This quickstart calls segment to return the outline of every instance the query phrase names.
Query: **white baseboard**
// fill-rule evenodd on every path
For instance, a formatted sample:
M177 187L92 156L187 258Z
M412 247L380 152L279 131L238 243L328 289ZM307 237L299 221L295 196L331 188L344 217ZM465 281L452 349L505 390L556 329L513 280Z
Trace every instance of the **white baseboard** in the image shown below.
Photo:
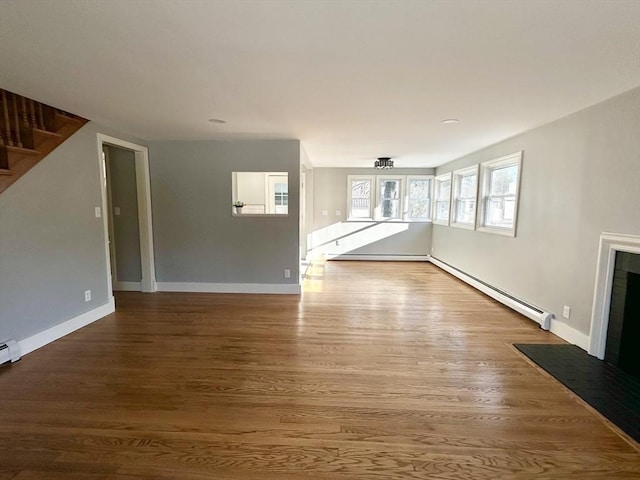
M236 293L259 294L301 294L301 285L297 284L257 284L241 283L237 284L227 283L207 283L185 282L157 282L157 291L172 292L207 293Z
M429 261L429 255L374 255L342 254L327 254L327 259L338 260L351 260L374 261Z
M550 332L551 332L568 342L588 351L590 340L589 335L585 334L566 324L558 320L554 319L551 321Z
M114 286L114 290L117 291L136 291L140 292L141 290L141 282L116 281Z
M23 356L56 340L63 337L112 313L115 311L115 306L114 297L110 297L108 303L94 309L64 322L18 342L20 348L20 352Z

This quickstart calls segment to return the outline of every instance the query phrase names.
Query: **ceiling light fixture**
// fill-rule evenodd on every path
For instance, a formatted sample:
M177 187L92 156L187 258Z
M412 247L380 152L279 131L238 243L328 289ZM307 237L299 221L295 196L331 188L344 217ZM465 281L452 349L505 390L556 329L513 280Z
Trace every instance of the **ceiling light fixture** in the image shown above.
M215 118L208 119L210 123L219 124L225 124L227 123L226 120L219 119Z
M375 162L374 164L375 168L380 169L389 169L393 168L394 164L393 160L390 159L390 157L379 157Z
M442 124L455 124L459 122L459 120L454 118L449 118L451 119L446 119L441 121Z

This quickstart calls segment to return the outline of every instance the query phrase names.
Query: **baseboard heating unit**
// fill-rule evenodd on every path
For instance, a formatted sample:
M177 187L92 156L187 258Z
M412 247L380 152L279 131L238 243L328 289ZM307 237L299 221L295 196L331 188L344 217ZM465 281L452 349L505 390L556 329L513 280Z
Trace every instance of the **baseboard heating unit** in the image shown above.
M528 318L540 324L541 328L545 330L549 330L554 314L543 310L520 299L479 279L468 274L432 256L430 256L430 262L487 295Z
M14 340L8 340L6 341L0 342L0 365L9 362L13 363L21 359L20 353L20 349L18 343Z

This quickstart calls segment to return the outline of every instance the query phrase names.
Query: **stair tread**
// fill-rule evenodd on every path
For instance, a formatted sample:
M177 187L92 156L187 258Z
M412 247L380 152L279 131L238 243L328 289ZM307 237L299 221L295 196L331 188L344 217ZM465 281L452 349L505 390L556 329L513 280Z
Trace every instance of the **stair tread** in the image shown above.
M16 152L17 153L33 155L38 155L40 152L37 150L28 148L13 146L4 146L7 150L8 151Z
M48 136L52 137L56 137L58 138L62 137L62 135L58 133L36 128L33 128L33 132L39 134Z
M85 120L83 119L78 117L74 117L64 114L60 112L56 111L55 113L56 117L63 119L63 120L72 122L77 123L81 123Z
M2 168L0 168L0 175L12 175L12 174L11 170Z

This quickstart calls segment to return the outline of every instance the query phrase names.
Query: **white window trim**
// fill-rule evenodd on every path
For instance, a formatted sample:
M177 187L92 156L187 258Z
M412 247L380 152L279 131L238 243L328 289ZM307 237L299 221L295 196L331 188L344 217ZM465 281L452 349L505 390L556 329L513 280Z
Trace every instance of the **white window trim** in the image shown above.
M377 175L375 178L375 193L374 216L374 220L379 221L404 221L404 203L406 176L404 175ZM381 200L380 196L381 192L380 187L381 180L398 180L400 185L399 199L399 216L393 218L381 217Z
M470 167L456 170L453 173L452 189L451 190L452 196L450 210L450 216L451 220L450 225L453 227L471 230L475 230L476 224L478 201L479 169L479 165L477 164ZM460 199L460 189L462 178L474 174L476 175L476 186L473 197L475 204L473 219L471 222L462 222L457 220L458 207L458 203Z
M480 165L480 176L479 183L481 190L480 200L478 203L478 225L477 230L481 232L496 234L506 236L515 237L516 233L518 216L520 191L520 184L521 178L523 150L497 159L484 162ZM507 227L489 226L485 226L486 204L488 193L490 177L490 170L511 165L517 165L518 169L516 185L513 226L508 228Z
M434 188L434 183L435 175L406 175L405 190L403 197L405 201L405 210L403 214L405 221L417 223L420 222L426 223L427 222L432 222L433 214L432 216L432 211ZM409 217L409 187L411 180L429 180L429 190L428 194L429 204L427 211L428 213L428 217Z
M444 220L437 219L437 204L438 200L439 188L440 183L448 180L451 182L452 178L452 172L447 172L447 173L435 176L433 199L432 203L433 207L432 214L432 220L433 224L449 226L451 217L451 194L452 188L450 188L449 205L449 210L448 215L446 221ZM452 187L452 182L449 186Z
M377 199L376 175L347 175L347 221L369 221L373 220L373 213ZM352 197L352 180L369 180L371 183L370 195L371 194L369 210L369 217L351 217Z

